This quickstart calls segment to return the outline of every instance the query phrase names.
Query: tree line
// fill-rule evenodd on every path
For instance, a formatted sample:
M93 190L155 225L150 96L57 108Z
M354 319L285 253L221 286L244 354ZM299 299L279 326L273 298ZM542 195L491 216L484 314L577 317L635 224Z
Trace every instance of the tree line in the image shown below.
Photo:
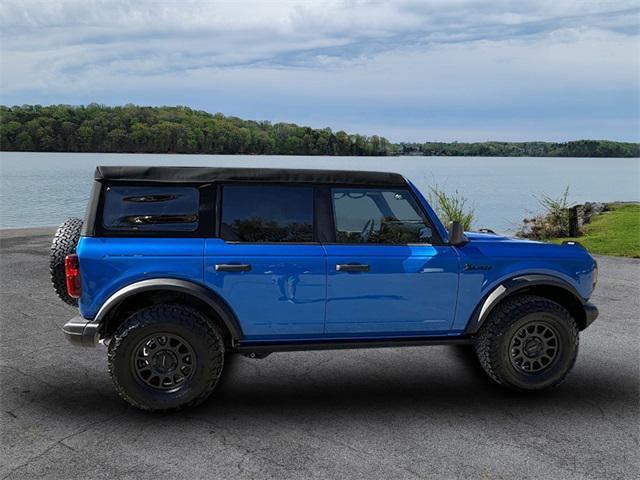
M495 142L461 143L456 142L448 143L433 142L421 143L401 143L396 145L396 153L402 155L451 156L501 156L518 157L522 156L531 157L640 157L640 144L636 143L601 140L578 140L560 143L548 142Z
M640 157L640 144L593 140L583 140L563 143L529 142L442 143L438 142L392 144L385 137L350 134L343 131L333 132L330 128L318 129L287 123L245 120L219 113L213 114L185 107L146 107L131 105L112 107L95 104L84 106L54 105L49 106L29 105L9 107L0 105L0 149L6 151L83 152L140 153L262 154L297 155L323 155L384 156L389 155L508 156Z
M92 104L85 106L54 105L50 106L28 105L12 107L0 106L0 135L1 149L7 151L151 153L255 154L308 155L365 155L378 156L392 153L391 143L383 137L348 134L343 131L333 132L330 128L318 129L285 123L246 120L218 113L213 114L184 107L145 107L130 105L114 107Z

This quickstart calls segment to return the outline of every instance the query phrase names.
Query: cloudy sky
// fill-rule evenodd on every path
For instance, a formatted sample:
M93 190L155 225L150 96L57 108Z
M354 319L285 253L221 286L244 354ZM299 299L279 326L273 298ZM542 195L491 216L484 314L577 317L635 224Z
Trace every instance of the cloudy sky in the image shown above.
M180 105L252 119L292 122L368 134L379 133L394 141L457 140L563 140L590 138L639 141L640 10L637 1L520 0L272 1L193 1L3 0L0 4L1 50L1 103L7 105L31 103Z

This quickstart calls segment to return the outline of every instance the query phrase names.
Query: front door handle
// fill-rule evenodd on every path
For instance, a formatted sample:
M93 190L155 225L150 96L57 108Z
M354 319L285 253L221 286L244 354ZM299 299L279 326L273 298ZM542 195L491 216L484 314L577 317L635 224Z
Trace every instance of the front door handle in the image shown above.
M234 272L251 271L251 264L215 264L215 271Z
M355 272L364 272L369 271L369 265L367 264L356 264L352 263L354 264L336 264L336 271Z

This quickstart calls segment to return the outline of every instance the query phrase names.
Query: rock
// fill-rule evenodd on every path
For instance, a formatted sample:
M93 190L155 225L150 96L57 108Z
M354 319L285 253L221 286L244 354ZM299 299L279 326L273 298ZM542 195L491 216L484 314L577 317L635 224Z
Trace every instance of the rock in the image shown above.
M572 206L568 210L568 225L566 217L562 220L551 215L542 215L531 218L527 218L523 219L523 225L520 230L516 232L516 236L524 238L537 239L543 239L563 237L567 236L574 237L581 236L583 232L583 226L591 221L592 217L610 209L607 203L597 202L585 202L585 203Z
M608 204L600 202L586 202L582 205L575 205L569 209L569 236L578 236L582 234L583 225L590 223L592 217L608 210Z

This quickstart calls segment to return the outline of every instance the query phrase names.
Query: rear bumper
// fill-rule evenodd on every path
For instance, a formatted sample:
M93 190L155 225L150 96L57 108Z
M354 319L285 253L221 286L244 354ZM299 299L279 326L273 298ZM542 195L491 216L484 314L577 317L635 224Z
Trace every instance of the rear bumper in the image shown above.
M90 321L80 316L76 316L67 322L62 329L65 336L70 343L76 346L89 347L94 347L97 345L99 338L100 323Z
M596 320L599 314L597 307L590 302L586 302L583 306L585 311L585 329L592 323Z

